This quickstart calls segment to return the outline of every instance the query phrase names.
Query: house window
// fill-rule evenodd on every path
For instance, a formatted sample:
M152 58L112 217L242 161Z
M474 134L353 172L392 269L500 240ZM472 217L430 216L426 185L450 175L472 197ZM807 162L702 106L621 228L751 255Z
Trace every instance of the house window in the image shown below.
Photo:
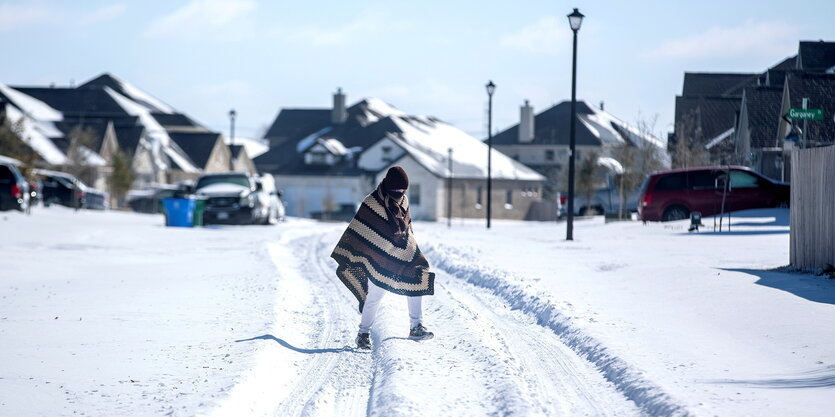
M505 208L508 209L512 209L512 207L513 191L510 189L505 191Z
M308 163L314 165L323 165L327 163L327 154L322 152L311 152L307 155L309 155Z
M546 161L553 161L555 156L554 150L546 150L545 153L545 157Z
M382 155L382 160L384 163L388 163L392 162L391 151L392 150L391 146L383 146L381 147Z
M412 206L420 206L421 204L420 192L421 188L420 189L420 184L411 184L409 188L409 204Z
M480 209L482 206L482 196L483 190L482 186L478 186L476 189L476 198L475 205L476 209Z

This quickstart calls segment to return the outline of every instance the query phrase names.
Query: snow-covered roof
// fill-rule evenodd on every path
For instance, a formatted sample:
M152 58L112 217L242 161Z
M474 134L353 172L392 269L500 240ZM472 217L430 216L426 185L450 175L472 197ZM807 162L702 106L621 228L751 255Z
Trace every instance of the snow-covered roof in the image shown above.
M604 167L616 174L621 174L625 171L621 163L613 158L609 157L599 157L597 161L597 165Z
M388 138L405 150L407 154L432 173L443 178L451 176L462 178L486 178L488 146L474 137L453 126L441 121L424 117L392 117L402 134L389 134ZM497 179L544 181L544 177L526 166L493 149L491 155L491 177ZM451 174L449 170L448 149L452 149L453 168Z
M1 155L0 156L0 163L4 163L19 166L23 165L22 162L16 159L9 157Z
M40 122L28 116L15 106L7 103L5 107L6 116L13 125L19 123L22 125L22 139L39 155L49 164L58 165L66 163L67 159L66 156L54 143L49 137L62 136L57 130L52 122ZM59 134L54 135L55 131Z
M28 95L20 92L13 88L9 87L4 84L0 83L0 92L8 98L16 107L33 120L54 122L63 120L63 114L48 105L42 101Z
M655 146L662 149L666 146L661 140L624 122L610 113L593 106L586 104L592 111L592 113L582 114L578 114L578 117L585 126L590 130L605 144L618 144L624 142L621 135L625 135L629 141L636 145L642 145L646 144ZM621 130L619 131L615 129L615 125Z
M317 142L323 146L332 154L338 156L347 155L348 151L342 143L338 140L333 138L325 139L320 138Z
M85 83L84 86L92 85L111 88L130 99L147 110L153 112L171 114L176 112L172 107L164 103L143 90L119 78L107 73L105 73L96 78Z
M124 111L133 116L137 116L140 122L145 128L146 134L149 139L157 165L163 167L167 166L162 156L165 155L169 158L176 164L178 168L186 172L196 173L200 171L179 148L173 145L166 129L151 115L151 111L147 107L140 104L105 85L104 89L117 103Z
M234 141L228 137L224 137L224 142L228 145L242 145L246 151L247 154L251 159L261 155L269 150L269 142L263 139L236 137L235 136Z
M735 132L735 128L732 127L709 141L705 146L705 149L710 149L717 145L729 137Z
M332 127L328 126L317 131L309 135L298 142L296 146L296 150L298 153L302 153L315 144L316 144L319 137L331 131Z

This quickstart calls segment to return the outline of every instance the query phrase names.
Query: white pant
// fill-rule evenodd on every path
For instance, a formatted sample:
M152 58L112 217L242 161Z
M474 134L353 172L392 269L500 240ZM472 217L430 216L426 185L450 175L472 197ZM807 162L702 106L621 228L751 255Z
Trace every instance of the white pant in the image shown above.
M383 296L388 291L376 286L370 279L368 282L368 294L363 309L361 322L359 326L359 333L370 333L370 329L374 323L377 311ZM410 321L410 326L414 327L422 323L422 313L421 296L407 296Z

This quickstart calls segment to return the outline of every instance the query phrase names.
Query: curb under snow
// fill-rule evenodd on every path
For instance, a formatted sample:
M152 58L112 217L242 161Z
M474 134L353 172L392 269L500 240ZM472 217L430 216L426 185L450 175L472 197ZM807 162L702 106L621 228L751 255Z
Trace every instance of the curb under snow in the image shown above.
M428 245L425 254L432 259L434 266L473 285L489 290L509 304L512 308L534 317L539 325L550 329L563 340L565 344L582 357L594 364L603 374L625 397L632 401L646 414L656 416L690 416L686 409L677 403L659 387L641 377L641 373L633 368L623 360L609 352L607 348L577 326L542 294L535 294L513 283L513 275L508 272L478 265L459 253L455 249L439 245Z

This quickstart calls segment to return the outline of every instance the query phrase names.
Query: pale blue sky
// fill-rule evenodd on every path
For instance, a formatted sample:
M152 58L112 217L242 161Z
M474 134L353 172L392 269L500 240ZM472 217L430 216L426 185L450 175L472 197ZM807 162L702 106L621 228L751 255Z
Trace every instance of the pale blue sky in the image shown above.
M782 1L537 1L429 1L391 2L341 1L293 2L241 0L145 1L0 1L0 40L4 54L0 82L11 85L38 85L80 83L107 71L140 87L210 127L228 134L228 109L238 110L237 136L252 136L271 123L281 107L328 107L336 87L343 87L351 104L365 96L377 96L408 113L433 115L452 123L479 138L486 136L486 94L483 86L491 78L497 85L494 101L494 129L502 129L518 121L520 103L528 98L538 111L570 97L571 59L571 32L565 17L576 6L587 16L579 35L578 97L594 104L605 101L607 110L628 122L658 114L657 133L671 131L675 95L680 93L684 71L758 72L796 52L798 40L835 40L835 2L830 0Z

